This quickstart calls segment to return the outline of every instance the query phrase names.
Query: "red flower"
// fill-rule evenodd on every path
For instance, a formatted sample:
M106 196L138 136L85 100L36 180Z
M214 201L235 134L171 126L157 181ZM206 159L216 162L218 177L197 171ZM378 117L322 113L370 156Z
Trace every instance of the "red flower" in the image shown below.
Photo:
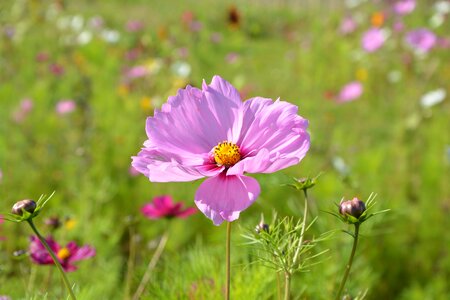
M170 196L160 196L154 198L152 203L148 203L144 205L141 209L141 211L146 217L150 219L171 218L175 217L178 218L185 218L197 212L197 211L194 207L190 207L183 210L183 203L179 202L175 204Z
M73 263L77 261L86 259L95 256L96 253L95 248L87 245L80 247L73 241L69 242L65 247L61 247L51 236L45 240L56 255L64 270L64 271L68 272L75 271L77 268ZM49 265L54 264L53 260L49 253L44 246L36 236L32 236L29 250L32 261L37 264L44 265Z

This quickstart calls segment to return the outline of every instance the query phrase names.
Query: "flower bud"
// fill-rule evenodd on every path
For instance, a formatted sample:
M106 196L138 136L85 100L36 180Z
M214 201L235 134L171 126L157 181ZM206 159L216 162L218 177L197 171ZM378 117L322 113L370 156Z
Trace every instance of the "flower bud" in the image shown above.
M269 233L269 225L265 223L262 221L256 226L255 230L258 234L262 232L262 231L266 231L264 232Z
M52 229L56 229L60 227L61 226L61 222L59 218L57 216L53 216L44 220L45 225L46 225Z
M15 203L12 209L12 213L17 215L22 216L24 210L30 213L32 213L35 211L36 207L36 202L32 200L28 199L24 200L22 200Z
M341 202L340 206L339 207L339 213L344 216L350 215L351 216L357 219L361 216L366 209L364 202L363 202L356 197L351 200Z

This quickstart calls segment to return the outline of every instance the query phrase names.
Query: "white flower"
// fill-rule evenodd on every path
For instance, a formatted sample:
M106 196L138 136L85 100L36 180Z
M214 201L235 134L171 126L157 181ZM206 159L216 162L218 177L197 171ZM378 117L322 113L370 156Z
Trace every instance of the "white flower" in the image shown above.
M111 43L117 43L120 38L120 34L119 32L115 30L106 29L101 32L101 36L106 42Z
M420 100L420 103L422 107L427 108L434 106L440 103L445 99L446 95L446 90L442 88L431 91L423 95Z
M180 61L176 61L171 67L172 72L176 75L182 78L184 78L188 77L191 72L191 66L186 62Z
M83 45L88 44L92 39L92 33L90 31L84 30L78 35L77 40L78 44Z

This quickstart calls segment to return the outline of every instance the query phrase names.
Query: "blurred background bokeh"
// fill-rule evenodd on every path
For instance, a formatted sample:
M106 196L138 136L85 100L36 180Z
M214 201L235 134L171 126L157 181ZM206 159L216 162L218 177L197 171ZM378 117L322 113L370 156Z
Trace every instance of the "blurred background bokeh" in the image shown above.
M73 1L1 0L0 10L0 214L6 214L16 201L56 192L41 215L35 221L45 234L51 234L62 243L72 240L97 248L97 257L79 264L79 270L69 274L81 299L125 299L126 290L136 288L163 232L169 229L171 238L142 299L222 299L225 226L216 227L200 213L183 220L155 221L144 219L140 207L157 195L169 195L191 207L198 182L154 184L130 168L131 156L136 155L145 139L145 120L172 95L188 84L200 87L203 79L209 83L213 75L219 74L239 89L243 100L256 96L284 99L299 106L299 113L310 121L311 149L301 164L275 174L255 175L263 188L259 200L241 215L233 236L233 294L235 299L276 299L274 271L251 263L252 258L240 234L258 223L262 212L269 221L274 211L280 216L302 217L302 194L285 186L291 178L321 175L316 186L309 192L312 202L309 218L319 217L308 232L311 237L334 229L348 229L324 211L334 211L340 199L366 198L373 192L377 194L377 209L392 209L363 226L359 250L346 292L354 296L366 294L366 299L450 299L450 247L450 104L450 1L255 1L163 1L147 0ZM16 299L58 299L64 292L56 275L51 279L51 268L31 264L27 255L13 256L14 251L28 248L31 232L25 224L0 223L0 294ZM293 299L331 299L351 248L349 236L337 231L332 238L320 244L319 250L330 249L319 264L293 278ZM125 281L130 254L130 239L135 242L135 267L130 279ZM45 224L46 218L58 216L61 227L55 230Z

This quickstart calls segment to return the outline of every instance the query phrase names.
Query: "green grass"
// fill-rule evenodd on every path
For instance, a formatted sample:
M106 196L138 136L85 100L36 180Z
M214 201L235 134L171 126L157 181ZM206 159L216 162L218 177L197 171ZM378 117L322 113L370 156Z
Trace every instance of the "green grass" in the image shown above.
M241 28L233 29L226 22L227 3L188 1L82 1L67 3L67 8L50 18L52 1L6 1L0 4L0 29L15 26L16 34L12 40L2 34L0 46L0 169L3 174L0 184L0 213L7 213L16 201L57 191L35 223L46 234L51 232L43 223L45 218L55 215L77 221L73 229L60 228L53 235L64 244L71 239L97 247L97 257L79 264L79 270L68 274L80 299L124 299L126 271L129 251L129 217L135 220L132 227L138 238L135 270L132 275L132 292L136 289L163 231L170 230L168 244L146 290L144 299L223 299L225 226L216 227L200 213L187 219L164 222L147 220L139 212L140 207L155 196L168 194L190 206L199 183L151 183L143 176L131 177L128 172L132 156L136 155L145 139L145 120L154 110L141 107L141 98L149 97L157 108L186 83L199 87L204 78L208 83L214 74L220 75L247 93L247 98L258 96L282 99L297 104L301 115L310 121L311 150L299 165L274 174L255 175L263 189L258 201L243 213L233 230L232 257L232 295L234 299L276 299L276 272L252 262L251 251L240 234L258 223L262 212L268 219L275 210L281 216L302 217L302 195L284 186L291 176L302 177L324 173L310 193L312 204L309 218L318 217L308 234L310 238L331 230L348 229L323 211L335 210L335 202L357 196L364 200L373 192L377 193L378 210L390 208L391 212L373 219L362 227L360 244L346 290L354 296L367 290L367 299L447 299L450 294L449 216L450 197L448 148L450 144L448 95L443 103L427 109L420 107L420 97L428 91L444 87L448 93L450 51L436 48L423 58L417 58L403 42L402 34L393 33L382 49L370 55L360 50L360 36L370 25L370 14L388 7L381 4L365 3L349 12L360 17L358 30L347 36L340 35L337 29L345 10L307 5L303 8L280 3L255 5L245 1L236 2L242 17ZM24 224L5 223L0 226L0 262L0 295L8 295L13 299L56 299L65 293L56 274L47 280L52 267L31 264L28 257L17 259L12 254L15 250L27 248L31 230ZM292 278L293 299L331 299L335 293L351 248L351 239L338 231L315 251L330 249L322 263ZM85 25L92 16L102 16L106 27L119 31L121 40L114 44L105 43L94 31L92 41L86 45L66 44L62 41L75 35L71 31L58 29L57 19L81 15ZM361 69L367 72L362 98L340 105L325 97L326 92L338 92L341 86L356 79ZM138 79L125 91L122 80L122 69L160 58L163 67L156 74ZM403 19L407 28L427 27L433 6L420 3L414 12ZM181 16L185 10L191 10L204 27L198 32L190 32L183 27ZM16 123L12 116L26 96L34 100L34 108L22 122ZM55 103L64 98L74 99L78 106L74 113L64 116L55 114ZM192 70L187 78L179 78L171 69L175 61L187 61ZM125 32L124 25L129 18L144 21L145 30L134 33ZM349 168L349 174L342 176L332 163L339 156ZM124 59L125 53L138 45L142 52L133 63ZM64 76L56 77L47 70L51 62L64 66ZM450 36L448 19L435 31L440 36ZM387 78L392 70L402 74L399 82L391 83ZM236 64L227 64L226 57L231 51L239 54ZM37 62L35 58L40 51L49 54L48 62ZM210 41L211 34L218 32L223 39L218 45ZM186 59L179 56L178 48L188 48ZM390 27L395 18L388 17L385 27Z

